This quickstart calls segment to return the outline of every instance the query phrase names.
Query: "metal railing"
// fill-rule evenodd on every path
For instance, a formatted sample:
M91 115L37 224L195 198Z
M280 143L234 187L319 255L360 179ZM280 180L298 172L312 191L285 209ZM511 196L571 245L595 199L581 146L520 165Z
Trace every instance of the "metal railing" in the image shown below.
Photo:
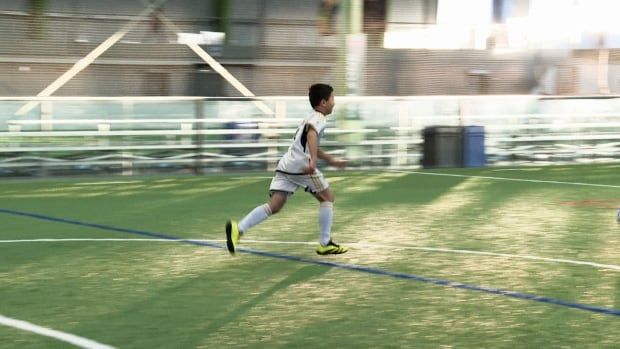
M297 126L310 110L307 97L274 96L250 98L155 97L0 97L0 175L6 176L87 173L118 173L129 174L156 171L204 172L237 169L272 169L281 155L286 151ZM423 131L426 127L438 125L454 126L475 125L485 126L487 164L492 166L509 165L619 161L620 154L620 99L615 96L597 97L545 97L521 96L340 97L336 97L336 106L321 144L327 151L346 157L353 168L414 168L420 166L424 147ZM38 106L24 115L17 115L17 111L28 102L36 102ZM266 116L255 104L261 100L275 113Z

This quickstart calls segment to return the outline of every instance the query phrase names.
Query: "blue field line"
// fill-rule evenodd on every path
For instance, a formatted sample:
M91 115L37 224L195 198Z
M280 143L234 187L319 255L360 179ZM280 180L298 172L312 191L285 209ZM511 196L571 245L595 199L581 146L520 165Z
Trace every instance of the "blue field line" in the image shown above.
M396 272L375 268L308 258L246 248L239 248L238 252L280 259L336 268L392 277L401 279L412 280L442 286L475 291L515 298L562 306L575 309L614 316L620 316L620 309L607 308L572 302L554 298L523 293L497 288L465 284L441 279L426 277L400 272ZM0 208L0 213L22 216L56 222L95 228L105 230L139 235L181 242L199 246L203 246L221 249L225 249L224 244L184 239L165 234L100 224L55 217L34 213Z

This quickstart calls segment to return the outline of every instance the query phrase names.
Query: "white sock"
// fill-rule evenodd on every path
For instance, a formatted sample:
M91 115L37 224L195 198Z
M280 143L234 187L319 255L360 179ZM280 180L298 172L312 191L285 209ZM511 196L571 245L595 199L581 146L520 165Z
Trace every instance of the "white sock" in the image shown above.
M333 203L331 202L325 201L320 203L319 214L320 236L320 244L324 246L328 244L331 239L331 228L333 220Z
M252 227L262 222L268 218L272 213L270 208L268 204L263 204L255 208L242 219L238 224L238 228L241 234L245 232Z

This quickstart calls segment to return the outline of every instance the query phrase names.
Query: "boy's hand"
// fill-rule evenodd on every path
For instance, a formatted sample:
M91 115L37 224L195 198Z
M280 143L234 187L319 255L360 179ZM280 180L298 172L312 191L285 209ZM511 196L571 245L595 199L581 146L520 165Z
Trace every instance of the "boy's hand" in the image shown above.
M347 166L347 160L339 159L335 159L330 162L331 165L340 168L338 169L342 169Z
M314 174L316 170L316 163L315 163L311 161L308 166L304 167L302 172L305 174Z

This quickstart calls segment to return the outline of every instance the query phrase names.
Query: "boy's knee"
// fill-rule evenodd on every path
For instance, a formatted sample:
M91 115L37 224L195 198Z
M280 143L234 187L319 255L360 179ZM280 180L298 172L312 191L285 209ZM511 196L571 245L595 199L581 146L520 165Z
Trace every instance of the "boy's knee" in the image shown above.
M334 195L331 191L327 190L316 194L315 193L315 197L321 202L329 202L334 203L335 199Z
M333 193L331 192L329 192L328 195L325 196L324 199L326 201L333 203L335 202L335 197Z
M323 208L328 208L333 209L333 203L330 201L324 201L320 202L320 207Z
M281 202L272 202L267 205L269 206L271 215L278 214L276 213L280 212L284 205L284 202L280 203Z

